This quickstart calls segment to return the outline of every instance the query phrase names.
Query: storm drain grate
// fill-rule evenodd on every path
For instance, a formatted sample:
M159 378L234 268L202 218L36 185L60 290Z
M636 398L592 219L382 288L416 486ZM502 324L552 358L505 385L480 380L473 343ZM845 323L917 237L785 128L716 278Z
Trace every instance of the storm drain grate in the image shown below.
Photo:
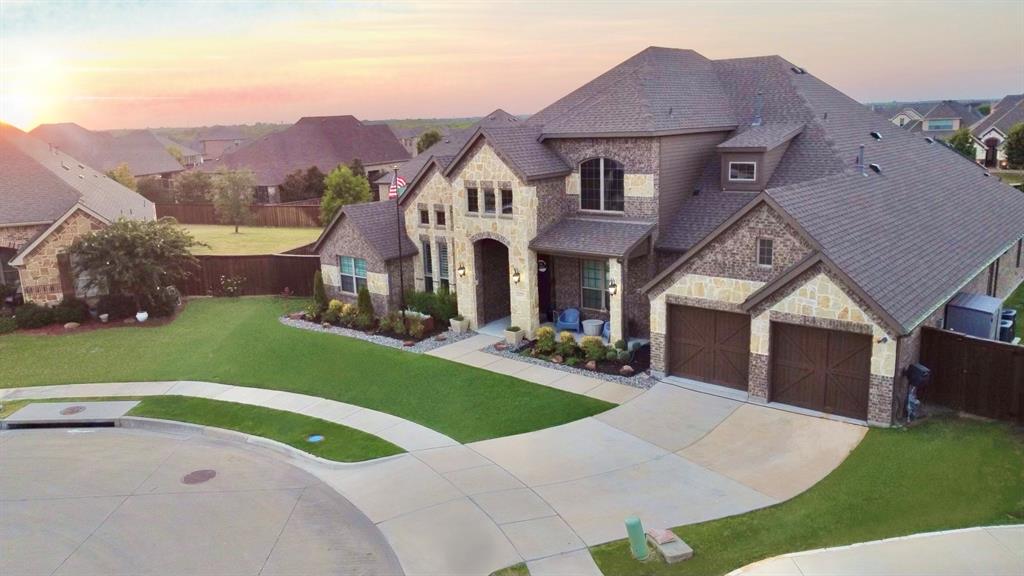
M73 405L75 406L70 406L63 409L58 412L62 415L72 415L80 413L86 410L86 406L78 405Z
M187 485L193 485L206 482L214 478L217 474L215 470L209 469L202 469L193 471L183 476L181 482Z

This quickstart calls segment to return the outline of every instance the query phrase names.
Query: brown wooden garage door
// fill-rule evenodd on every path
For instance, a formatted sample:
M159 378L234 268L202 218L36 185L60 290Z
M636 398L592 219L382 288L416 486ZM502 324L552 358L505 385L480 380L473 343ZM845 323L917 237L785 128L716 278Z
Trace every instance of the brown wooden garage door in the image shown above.
M867 335L772 322L771 347L770 400L824 412L865 420L867 416L871 349L871 337Z
M668 358L670 374L744 390L748 387L750 332L750 318L746 315L694 307L673 305L669 307L669 327Z

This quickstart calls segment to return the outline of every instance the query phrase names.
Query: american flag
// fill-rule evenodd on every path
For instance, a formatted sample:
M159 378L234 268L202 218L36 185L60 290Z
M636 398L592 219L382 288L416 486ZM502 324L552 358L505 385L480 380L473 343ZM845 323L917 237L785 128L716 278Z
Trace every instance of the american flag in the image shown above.
M400 192L404 189L406 185L406 181L400 176L398 176L396 172L389 189L388 199L393 199L397 198Z

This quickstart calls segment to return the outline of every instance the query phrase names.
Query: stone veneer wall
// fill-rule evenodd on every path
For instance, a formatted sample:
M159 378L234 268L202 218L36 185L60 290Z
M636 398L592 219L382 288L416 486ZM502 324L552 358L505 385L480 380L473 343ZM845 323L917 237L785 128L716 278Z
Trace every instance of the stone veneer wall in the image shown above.
M553 139L548 141L549 145L561 155L575 171L566 178L566 193L572 197L572 210L579 211L580 178L579 166L583 161L594 158L603 157L612 159L623 164L625 175L624 184L625 202L624 217L652 220L658 219L658 188L660 165L659 139L655 138L580 138L578 139Z
M449 253L449 286L456 292L458 288L454 277L458 259L453 255L452 236L454 230L455 210L452 190L445 178L433 167L423 178L415 193L415 197L406 201L405 208L405 224L407 233L421 251L412 261L415 290L425 290L425 273L422 250L422 241L428 241L431 246L431 275L435 288L439 286L440 274L440 263L437 246L439 241L448 245ZM425 225L420 223L420 208L426 208L430 216L430 223ZM446 214L446 222L444 226L438 226L436 219L437 210L443 210ZM467 269L470 264L466 262Z
M29 253L24 258L24 264L18 267L24 299L44 304L55 304L61 301L63 296L57 258L58 254L62 253L79 237L90 232L102 229L106 224L82 210L78 210L70 216Z
M14 226L0 227L0 248L5 248L19 250L37 236L38 234L46 229L49 225L43 224L42 225Z
M392 266L380 258L375 250L352 223L343 217L325 241L320 251L321 271L327 293L330 298L353 304L357 301L357 294L347 293L341 290L339 257L346 256L365 259L367 271L367 288L370 293L375 312L380 315L396 307L400 293L398 279L391 280ZM407 288L412 286L412 273L405 279ZM394 268L397 272L397 259ZM412 258L405 258L407 263Z

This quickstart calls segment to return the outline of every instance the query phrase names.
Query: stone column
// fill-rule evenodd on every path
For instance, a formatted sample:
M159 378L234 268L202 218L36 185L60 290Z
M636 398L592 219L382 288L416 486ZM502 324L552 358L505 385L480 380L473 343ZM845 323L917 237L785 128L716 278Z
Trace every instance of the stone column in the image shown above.
M607 282L609 286L614 282L618 288L615 294L609 296L609 317L611 322L610 337L612 343L624 338L625 334L625 312L623 304L623 300L625 288L624 275L624 265L614 258L608 259L608 269Z
M455 282L459 314L469 321L471 329L477 329L479 326L477 314L477 295L476 291L477 277L475 251L474 246L462 238L453 237L453 267L452 272L455 276ZM458 270L461 265L466 271L465 276L459 276Z
M509 271L511 323L523 329L528 336L532 336L539 325L539 319L536 254L524 247L517 247L509 249ZM519 270L520 278L518 283L512 282L512 275L515 270Z

